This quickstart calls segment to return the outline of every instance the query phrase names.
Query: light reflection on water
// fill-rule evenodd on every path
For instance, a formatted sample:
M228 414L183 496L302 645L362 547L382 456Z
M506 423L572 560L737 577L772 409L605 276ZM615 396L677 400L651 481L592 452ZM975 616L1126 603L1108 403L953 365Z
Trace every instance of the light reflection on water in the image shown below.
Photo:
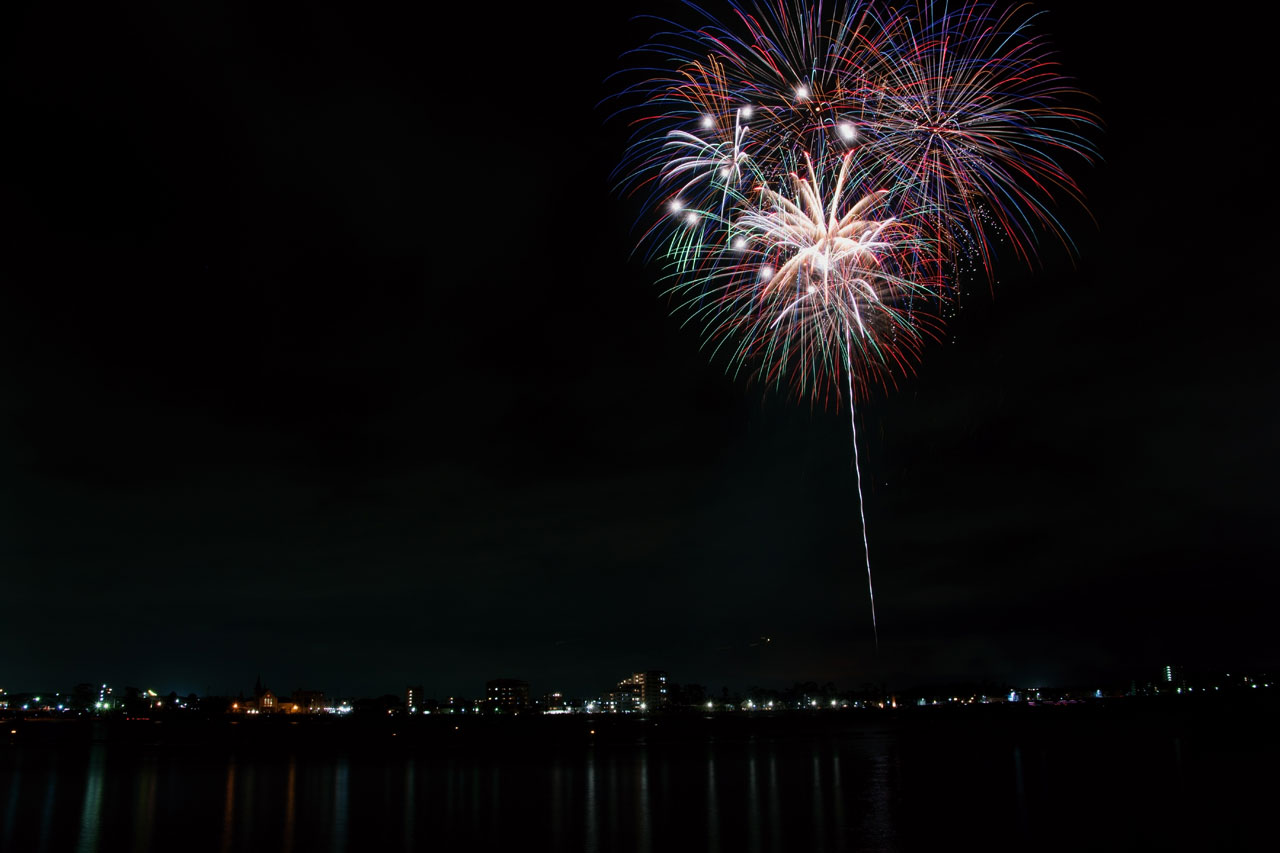
M42 808L40 812L41 818L38 849L43 853L49 849L50 836L57 785L58 775L55 771L48 776Z
M5 808L3 824L0 828L0 849L8 850L12 848L13 835L17 820L17 814L18 796L21 789L22 778L21 755L17 755L10 773L10 785Z
M648 753L648 749L640 749L637 771L639 792L635 818L637 829L637 848L640 853L650 853L650 830L652 819L650 810Z
M709 850L713 853L720 853L719 830L719 814L718 805L719 799L716 786L716 766L713 749L708 748L707 763L707 789L706 796L707 810L707 838Z
M1150 751L1166 761L1146 772L1137 761L1095 779L1088 749L1032 750L1013 742L985 751L944 742L905 749L895 733L872 731L842 737L647 746L643 743L549 751L544 754L366 755L354 750L338 754L225 755L197 749L96 743L84 748L13 749L0 757L0 851L75 851L81 853L180 851L328 851L531 848L564 851L782 851L921 850L946 837L997 825L1008 839L1031 839L1071 818L1084 838L1115 813L1091 819L1089 809L1120 791L1146 790L1153 813L1176 807L1193 769L1184 740L1164 741ZM1109 747L1097 745L1094 758L1106 757Z
M289 759L286 787L286 795L283 839L281 847L283 853L292 853L293 849L296 814L296 784L297 766L296 757L291 755Z
M235 791L236 763L233 756L227 763L223 818L222 825L222 838L221 849L222 853L229 853L232 849L235 831Z
M348 849L349 783L349 759L345 754L337 759L334 774L331 843L331 848L334 853L342 853Z
M402 840L403 850L407 853L414 850L414 840L415 836L413 815L415 802L416 762L406 761L404 769L404 788L401 809L402 813ZM292 853L286 849L285 853Z

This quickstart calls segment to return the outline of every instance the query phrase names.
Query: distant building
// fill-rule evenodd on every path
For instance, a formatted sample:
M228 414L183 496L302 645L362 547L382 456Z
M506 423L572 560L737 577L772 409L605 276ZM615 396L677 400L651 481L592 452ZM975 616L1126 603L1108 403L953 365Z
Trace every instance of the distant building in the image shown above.
M321 713L326 710L326 698L321 691L298 689L290 696L278 695L263 685L259 679L255 684L254 698L246 699L242 695L232 701L227 710L231 713L258 714L268 714L283 713L294 714Z
M300 701L299 697L296 693L291 696L286 696L276 697L276 713L283 713L296 714L303 713L308 713L312 710Z
M71 697L71 707L77 710L89 710L94 708L96 690L94 685L89 683L79 683L74 686Z
M662 670L635 673L618 684L616 689L604 697L605 710L613 712L649 712L661 710L667 706L669 699L667 676Z
M405 707L406 713L413 714L422 712L425 708L425 696L423 687L420 685L406 687L405 696Z
M558 692L544 694L541 705L542 714L563 714L572 712L570 706L563 693Z
M486 682L486 704L490 709L505 711L520 711L529 707L529 686L527 682L515 679L496 679Z
M253 699L247 700L241 700L233 705L233 711L254 714L270 714L279 711L279 700L275 693L268 688L262 681L259 675L255 680Z
M88 705L86 707L98 712L102 712L113 710L117 704L114 700L113 691L105 682L97 688L91 688ZM3 696L3 690L0 690L0 696Z
M298 712L305 713L319 713L323 712L327 704L326 698L323 692L314 690L295 689L291 697L291 702Z

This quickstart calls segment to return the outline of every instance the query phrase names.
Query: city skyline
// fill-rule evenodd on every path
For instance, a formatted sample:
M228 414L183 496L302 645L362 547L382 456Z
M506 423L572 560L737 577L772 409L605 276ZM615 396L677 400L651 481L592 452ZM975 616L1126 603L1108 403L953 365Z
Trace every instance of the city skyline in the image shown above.
M1171 663L1118 677L1095 677L1074 683L979 681L898 684L863 682L859 684L794 680L788 684L717 685L671 679L667 672L652 670L630 674L615 683L599 684L591 690L570 692L558 689L562 685L533 685L520 678L504 677L476 681L463 690L438 692L413 683L399 691L383 688L365 694L297 686L283 690L256 676L253 686L200 691L172 688L164 682L145 687L109 682L79 682L68 691L0 686L0 710L12 713L38 711L120 712L133 703L165 711L223 711L229 713L309 712L346 713L375 705L380 709L390 706L409 714L487 712L494 710L529 710L541 713L642 713L681 708L716 709L731 705L754 710L773 710L777 698L779 710L788 707L827 707L830 700L867 702L868 697L947 697L957 693L973 700L1013 702L1065 696L1088 698L1206 693L1275 686L1276 678L1272 672L1241 669L1188 670L1180 664ZM818 704L807 701L812 697L822 697Z

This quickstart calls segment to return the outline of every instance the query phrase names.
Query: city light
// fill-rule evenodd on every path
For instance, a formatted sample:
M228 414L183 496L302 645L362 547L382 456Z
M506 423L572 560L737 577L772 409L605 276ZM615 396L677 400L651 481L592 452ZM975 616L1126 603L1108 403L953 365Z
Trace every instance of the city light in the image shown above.
M707 713L767 710L771 715L818 708L849 709L852 714L898 708L898 697L906 708L942 708L1012 703L1028 709L1118 701L1130 696L1170 697L1225 696L1274 687L1274 682L1266 673L1233 675L1192 673L1175 666L1162 666L1149 672L1145 681L1132 680L1127 690L1115 686L1086 688L1006 687L994 696L979 690L965 696L956 691L891 695L886 687L878 696L811 689L806 693L755 688L777 698L745 698L727 693L723 702L707 697L705 689L695 684L697 697L689 702L688 691L670 682L666 674L658 671L635 672L615 684L613 688L590 699L574 699L562 693L543 693L540 700L528 701L528 684L511 678L489 683L494 696L477 700L453 697L445 704L421 697L422 687L412 688L394 708L373 698L327 702L319 691L301 690L291 696L274 694L258 685L254 698L180 696L175 690L163 698L156 690L131 688L116 696L105 684L97 692L88 684L77 684L73 691L48 694L0 693L0 707L11 709L10 715L107 717L118 712L125 719L162 719L186 713L225 713L246 716L289 714L294 721L307 714L366 717L373 711L380 716L424 717L433 713L515 716L527 713L556 715L591 714L641 715L648 721L640 725L659 725L663 712L698 709Z

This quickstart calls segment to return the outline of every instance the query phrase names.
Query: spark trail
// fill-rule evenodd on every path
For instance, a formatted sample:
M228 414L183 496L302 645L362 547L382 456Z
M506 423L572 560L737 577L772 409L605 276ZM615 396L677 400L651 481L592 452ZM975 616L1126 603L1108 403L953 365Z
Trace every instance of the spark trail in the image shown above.
M864 553L874 640L877 651L879 647L878 638L878 625L876 615L874 594L865 511L864 499L861 487L861 478L856 421L856 408L853 402L852 381L852 369L846 369L846 378L848 383L850 424L853 450L853 456L861 531L864 545Z

